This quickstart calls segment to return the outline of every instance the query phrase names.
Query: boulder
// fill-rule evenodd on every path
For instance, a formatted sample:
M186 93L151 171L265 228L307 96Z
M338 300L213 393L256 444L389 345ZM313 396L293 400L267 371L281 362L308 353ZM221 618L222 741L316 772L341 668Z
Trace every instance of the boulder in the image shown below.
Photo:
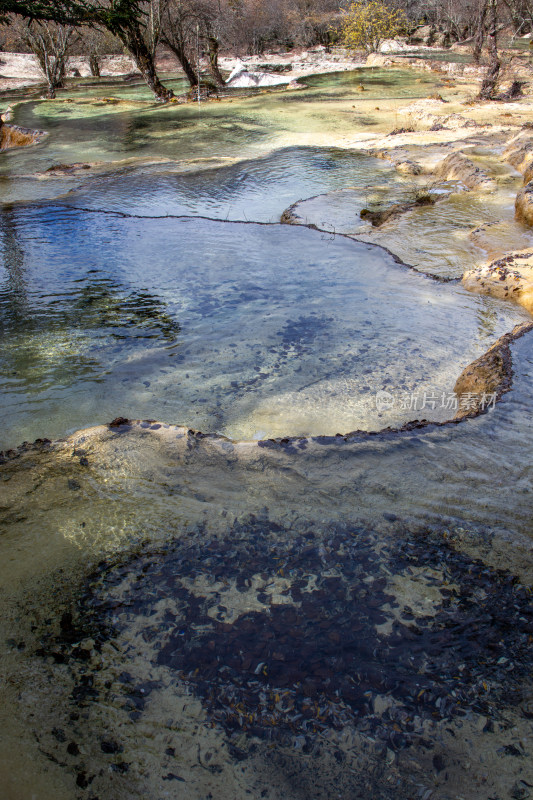
M396 53L409 50L410 49L406 43L397 39L385 39L381 44L379 48L379 53Z
M532 181L533 181L533 160L528 166L525 171L524 174L524 185L526 185Z
M14 125L2 123L0 127L0 150L5 150L17 147L25 147L30 145L37 144L46 136L46 132L24 128Z
M496 182L462 153L458 151L452 153L436 166L435 175L438 179L445 180L457 180L464 184L468 189L477 190L492 190L496 188Z
M462 284L469 291L502 299L511 299L524 307L533 314L533 249L526 249L508 254L504 257L490 263L466 272L463 277Z
M400 174L407 175L419 175L423 173L423 167L418 163L408 159L399 161L393 162L396 169Z
M533 180L517 193L515 204L515 215L518 220L530 226L533 226Z
M430 25L424 25L417 28L408 39L409 44L422 44L430 46L432 45L435 37L435 29Z
M382 54L378 53L371 53L367 56L366 63L366 67L381 67L388 66L392 63L390 59L386 58L386 56Z
M451 38L449 32L444 32L436 35L436 36L433 42L433 46L443 48L448 48L451 44Z
M455 417L462 417L474 413L478 413L482 410L483 396L497 395L501 386L505 381L509 364L500 346L496 344L488 351L465 368L459 377L454 388L454 392L457 396L459 401L459 410Z
M459 419L475 416L494 407L495 402L505 393L511 389L513 372L510 344L514 341L533 329L533 323L526 322L516 326L512 331L500 337L489 350L465 368L455 384L454 391L458 399L458 410L454 418Z

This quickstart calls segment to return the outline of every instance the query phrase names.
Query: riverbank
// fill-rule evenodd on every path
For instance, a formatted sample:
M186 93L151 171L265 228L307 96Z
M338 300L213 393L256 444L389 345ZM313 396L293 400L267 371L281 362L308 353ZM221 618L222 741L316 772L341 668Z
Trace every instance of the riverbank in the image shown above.
M273 66L282 65L288 70L288 80L299 78L312 74L322 74L335 71L345 71L364 65L364 58L355 58L348 53L328 54L323 47L280 53L266 53L260 56L229 57L223 56L219 59L221 69L228 74L241 64L253 71L261 67L266 71ZM36 57L32 54L0 52L0 91L5 91L38 85L44 82ZM101 57L100 63L101 78L140 75L131 57L118 55ZM157 56L156 65L163 81L166 75L181 73L180 63L173 54L164 50ZM67 77L91 78L91 72L88 58L80 57L70 57L67 73ZM206 61L202 67L208 66Z

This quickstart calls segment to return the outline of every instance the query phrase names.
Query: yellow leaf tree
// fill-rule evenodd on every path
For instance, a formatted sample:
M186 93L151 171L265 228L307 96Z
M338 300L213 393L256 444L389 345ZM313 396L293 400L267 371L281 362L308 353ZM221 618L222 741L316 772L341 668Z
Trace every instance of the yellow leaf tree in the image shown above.
M343 45L350 49L364 49L370 52L374 52L378 50L383 40L397 36L406 30L407 20L403 11L392 8L380 0L355 0L344 14L341 31Z

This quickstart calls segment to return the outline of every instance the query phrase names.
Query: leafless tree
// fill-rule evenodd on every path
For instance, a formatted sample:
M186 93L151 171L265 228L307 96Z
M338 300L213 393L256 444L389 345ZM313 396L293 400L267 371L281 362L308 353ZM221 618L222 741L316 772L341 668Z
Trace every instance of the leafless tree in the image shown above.
M194 0L171 0L166 7L161 30L161 40L176 56L182 68L191 87L198 86L199 64L194 43L199 22Z
M162 18L169 0L144 0L135 5L135 13L128 11L128 3L117 0L86 0L89 10L84 18L86 26L105 29L117 38L132 57L143 78L158 101L166 102L174 96L173 92L162 84L158 77L155 65L155 53L160 40ZM136 11L138 5L140 13Z
M118 28L116 34L132 56L145 81L158 100L166 102L173 97L173 92L161 84L155 68L155 54L161 35L162 18L170 0L149 0L142 4L142 16L122 29Z
M211 78L216 86L223 86L225 82L218 65L218 55L221 42L227 43L227 34L232 26L233 10L227 0L170 0L166 8L162 27L161 40L177 57L191 86L197 86L200 73L200 56L207 54Z
M69 54L79 35L78 30L72 26L61 25L49 22L41 22L31 21L22 28L21 37L28 47L36 57L47 83L48 88L47 93L49 98L55 98L57 89L64 87Z
M100 73L102 58L106 55L120 54L124 53L124 47L117 38L113 36L106 30L95 27L85 27L78 28L79 32L79 37L72 49L72 55L87 57L91 74L95 77L100 77Z
M486 74L483 79L479 95L479 99L488 100L494 96L500 73L501 67L501 61L498 52L498 34L500 21L499 18L499 5L498 0L485 0L485 11L482 24L480 26L480 38L485 31L488 49L489 61Z
M533 30L533 0L503 0L502 4L508 14L514 30L517 35L522 35Z

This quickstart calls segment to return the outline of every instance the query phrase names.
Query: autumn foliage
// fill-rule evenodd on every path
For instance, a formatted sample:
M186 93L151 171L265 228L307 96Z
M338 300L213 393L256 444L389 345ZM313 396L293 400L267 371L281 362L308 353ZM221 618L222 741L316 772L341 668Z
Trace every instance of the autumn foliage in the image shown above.
M406 16L402 10L392 8L380 0L355 0L343 16L342 25L342 42L349 49L364 49L370 52L376 52L383 40L397 36L405 32L408 24Z

